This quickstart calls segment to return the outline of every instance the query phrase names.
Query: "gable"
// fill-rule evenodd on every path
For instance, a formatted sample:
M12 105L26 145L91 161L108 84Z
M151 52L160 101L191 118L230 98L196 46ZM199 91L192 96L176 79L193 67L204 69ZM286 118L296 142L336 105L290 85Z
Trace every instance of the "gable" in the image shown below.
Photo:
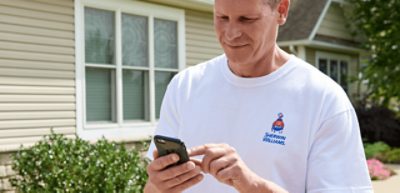
M344 11L342 5L336 2L332 2L323 18L323 19L316 33L318 35L326 36L346 40L353 40L350 29L346 26L348 22L346 18L345 19Z

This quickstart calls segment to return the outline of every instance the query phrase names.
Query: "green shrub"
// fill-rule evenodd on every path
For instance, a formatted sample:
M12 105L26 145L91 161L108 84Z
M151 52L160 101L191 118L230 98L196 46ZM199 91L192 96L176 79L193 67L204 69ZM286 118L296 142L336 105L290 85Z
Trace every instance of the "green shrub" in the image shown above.
M138 150L128 150L123 146L103 139L94 144L91 144L77 137L73 139L69 139L61 135L58 135L53 133L42 140L30 148L22 149L13 156L13 169L17 172L17 176L10 180L12 184L19 192L30 193L62 193L66 192L73 193L137 193L141 192L147 179L147 175L145 169L147 163L142 159Z
M370 143L364 144L364 148L367 159L375 158L380 160L383 161L382 158L383 158L385 153L389 151L390 151L390 146L383 142L374 142L376 143L368 144Z
M368 159L372 159L374 158L379 160L385 163L395 163L400 164L400 148L391 148L390 146L383 142L376 142L376 143L369 144L371 143L365 143L364 146L365 154L367 158Z
M395 148L391 150L386 153L384 157L385 157L385 160L383 160L384 162L389 163L393 163L400 164L400 148Z
M366 140L370 143L372 143L380 141L384 142L392 147L400 147L400 119L396 115L396 113L387 108L373 105L372 107L367 107L367 105L357 105L356 110L359 121L362 138Z

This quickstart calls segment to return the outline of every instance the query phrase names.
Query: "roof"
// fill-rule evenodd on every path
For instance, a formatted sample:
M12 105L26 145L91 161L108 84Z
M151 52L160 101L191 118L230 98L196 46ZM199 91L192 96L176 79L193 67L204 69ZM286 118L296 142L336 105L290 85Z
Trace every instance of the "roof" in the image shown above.
M309 38L318 22L319 19L325 7L329 0L296 0L292 2L291 7L289 11L289 15L285 25L279 28L279 32L278 41L304 40Z

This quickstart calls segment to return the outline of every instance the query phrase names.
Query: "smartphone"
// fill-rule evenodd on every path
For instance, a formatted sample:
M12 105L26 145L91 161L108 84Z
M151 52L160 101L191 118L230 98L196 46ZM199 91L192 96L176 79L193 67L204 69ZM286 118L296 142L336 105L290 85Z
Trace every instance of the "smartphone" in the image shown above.
M158 151L159 156L163 156L167 155L171 153L175 153L179 155L180 159L177 163L177 165L187 162L189 159L185 145L180 139L170 137L159 135L155 135L154 138L154 142Z

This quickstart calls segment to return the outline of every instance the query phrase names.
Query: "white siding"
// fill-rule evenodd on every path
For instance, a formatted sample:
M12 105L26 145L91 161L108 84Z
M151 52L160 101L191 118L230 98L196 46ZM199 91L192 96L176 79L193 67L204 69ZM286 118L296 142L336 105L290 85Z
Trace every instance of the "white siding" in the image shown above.
M150 3L163 4L181 8L189 9L193 9L201 11L205 11L208 12L213 10L213 8L214 0L140 0L142 1L146 1Z
M187 65L189 66L197 64L205 61L223 53L222 49L221 49L216 37L213 26L213 17L212 13L195 11L191 10L185 10L186 23L186 49Z
M353 40L353 37L351 36L351 32L348 27L345 26L348 22L344 15L344 11L340 4L338 3L332 2L317 32L317 34L319 34L337 38L348 40Z
M0 147L15 146L21 143L28 144L37 141L42 135L49 134L52 127L57 133L63 133L69 135L74 134L76 125L75 98L74 17L74 0L0 0Z

